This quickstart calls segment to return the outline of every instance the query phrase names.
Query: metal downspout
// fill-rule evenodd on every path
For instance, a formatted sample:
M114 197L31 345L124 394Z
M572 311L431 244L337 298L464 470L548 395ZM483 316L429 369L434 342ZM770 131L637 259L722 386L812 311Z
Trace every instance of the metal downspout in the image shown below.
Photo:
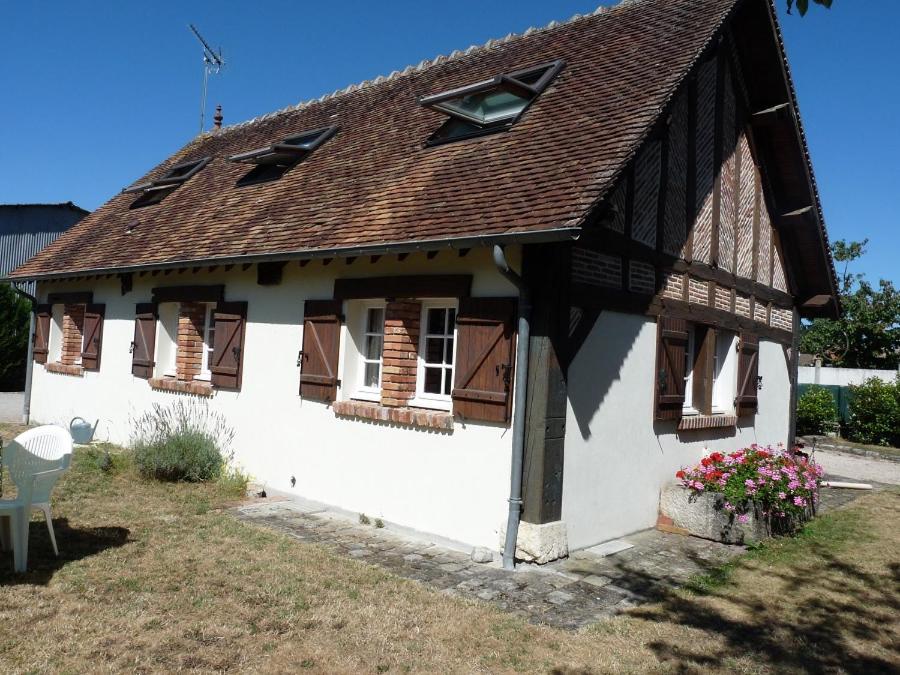
M521 276L511 269L506 259L503 248L499 245L493 245L493 258L498 271L518 288L518 330L516 356L516 371L514 387L514 410L511 473L508 520L503 555L503 568L509 570L515 569L515 555L522 503L522 490L527 383L528 379L528 359L530 335L530 323L531 303L530 294Z
M15 292L29 301L31 306L29 329L28 348L26 366L26 376L24 396L22 416L22 423L26 425L30 424L30 403L32 387L33 361L34 336L35 328L35 315L37 303L36 297L31 295L14 284L11 285Z

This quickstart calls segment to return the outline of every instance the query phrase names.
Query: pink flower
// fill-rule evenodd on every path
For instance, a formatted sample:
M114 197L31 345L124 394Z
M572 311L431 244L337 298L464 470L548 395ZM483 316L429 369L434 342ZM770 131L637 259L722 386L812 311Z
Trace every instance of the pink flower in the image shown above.
M750 519L748 514L742 514L738 515L737 519L739 523L744 524L748 523Z
M787 498L787 496L785 492L779 492L778 495L779 499L784 500L788 499Z
M806 505L806 501L802 498L804 497L796 496L795 496L793 501L796 506L801 506L801 507Z

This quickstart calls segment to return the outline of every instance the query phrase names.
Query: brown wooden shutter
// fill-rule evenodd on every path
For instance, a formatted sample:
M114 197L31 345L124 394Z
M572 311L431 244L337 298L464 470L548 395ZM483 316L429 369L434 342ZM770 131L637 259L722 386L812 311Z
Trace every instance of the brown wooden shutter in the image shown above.
M342 303L340 300L307 300L304 305L304 324L302 350L300 354L300 395L304 398L331 402L336 398L338 382L337 378L339 353Z
M134 339L132 343L132 374L137 377L147 379L152 377L155 364L155 341L158 315L157 310L157 305L153 303L137 303L136 308Z
M685 397L685 361L688 342L688 324L686 320L660 316L658 320L658 333L655 390L655 418L659 420L680 419L682 415Z
M738 348L738 371L737 394L735 401L735 408L737 416L750 416L756 414L758 407L758 370L759 340L758 335L741 332Z
M215 328L213 351L210 357L211 382L215 387L231 389L241 389L243 346L247 312L247 302L218 302L212 316Z
M52 313L52 306L48 304L37 305L35 309L35 331L32 337L33 341L33 358L34 362L42 364L47 363L49 350L50 325Z
M464 419L506 423L510 420L514 370L516 331L515 326L517 303L516 298L461 298L457 318L457 336L455 372L455 383L452 391L453 413Z
M102 345L103 326L105 313L105 304L86 304L83 327L83 343L81 356L83 369L87 371L99 371Z

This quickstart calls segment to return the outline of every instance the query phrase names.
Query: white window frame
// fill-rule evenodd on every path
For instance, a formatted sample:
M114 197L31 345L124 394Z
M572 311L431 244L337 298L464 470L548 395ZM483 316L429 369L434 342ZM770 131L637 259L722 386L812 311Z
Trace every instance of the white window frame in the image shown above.
M359 308L359 316L353 337L356 350L357 371L355 387L351 396L352 399L380 402L382 393L382 385L384 372L383 357L385 346L385 326L386 300L373 300L360 303ZM365 386L365 380L366 364L377 362L376 359L370 359L366 357L366 346L368 337L380 335L382 342L382 347L377 361L379 365L379 381L377 387ZM382 309L382 324L380 333L368 331L368 322L369 312L373 309Z
M737 359L731 357L731 353L735 347L737 336L732 332L713 327L716 331L716 343L714 352L713 365L712 405L711 410L713 415L729 414L733 412L733 400L735 395ZM688 324L688 343L686 349L685 378L685 393L682 414L688 416L701 414L699 410L693 407L693 367L696 357L696 324ZM728 341L727 350L723 344L724 340Z
M683 415L700 415L699 410L693 407L693 369L695 358L695 325L689 324L687 330L688 338L685 355L685 363Z
M205 381L211 381L210 360L214 345L213 346L214 330L213 322L216 303L204 303L205 307L203 333L203 343L200 373L194 376L194 380Z
M430 299L422 301L420 320L420 335L417 362L416 385L416 396L409 402L410 406L450 411L452 407L452 395L428 393L424 391L426 363L425 356L425 346L428 338L452 338L453 342L452 362L447 370L451 379L451 390L456 371L458 338L456 322L445 334L432 334L427 332L427 318L429 309L453 309L456 316L458 316L458 299Z

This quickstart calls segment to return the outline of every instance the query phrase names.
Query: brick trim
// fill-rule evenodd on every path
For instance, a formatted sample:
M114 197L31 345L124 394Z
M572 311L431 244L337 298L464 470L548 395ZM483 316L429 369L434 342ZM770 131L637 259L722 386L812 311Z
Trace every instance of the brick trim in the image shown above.
M58 362L53 362L45 364L45 369L47 372L70 376L77 377L84 377L84 370L80 365L66 364Z
M201 396L211 397L215 394L215 389L209 382L195 381L181 381L170 378L151 378L147 381L152 389L163 391Z
M683 416L680 421L678 427L678 431L734 427L737 423L737 416L724 414L712 415L693 415Z
M335 416L357 418L379 422L400 424L405 426L418 427L449 432L453 432L453 415L447 412L424 410L406 407L386 406L373 403L357 401L336 401L332 406Z

